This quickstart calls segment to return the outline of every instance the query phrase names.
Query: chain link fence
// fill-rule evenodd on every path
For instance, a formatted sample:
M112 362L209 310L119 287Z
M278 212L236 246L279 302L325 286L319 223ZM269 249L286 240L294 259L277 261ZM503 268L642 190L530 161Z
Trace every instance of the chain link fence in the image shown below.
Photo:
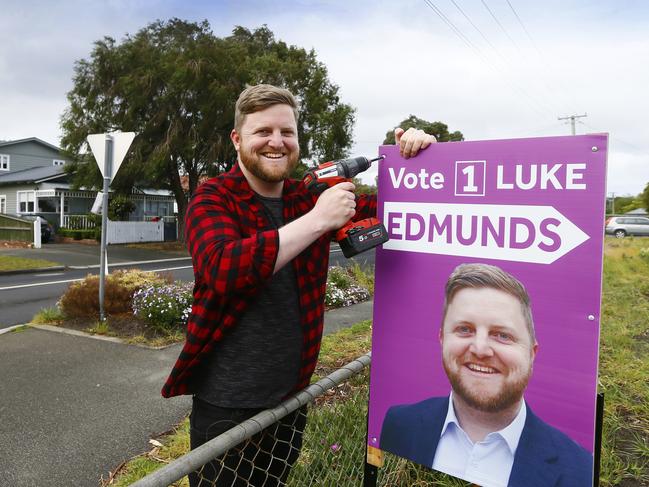
M185 487L189 485L187 476L192 477L192 483L201 487L252 487L286 485L290 487L323 486L341 487L362 485L365 467L370 353L360 357L300 392L274 409L266 410L195 449L133 484L133 487ZM385 465L378 470L377 486L386 487L417 487L421 486L460 487L470 484L431 471L389 454L385 454Z

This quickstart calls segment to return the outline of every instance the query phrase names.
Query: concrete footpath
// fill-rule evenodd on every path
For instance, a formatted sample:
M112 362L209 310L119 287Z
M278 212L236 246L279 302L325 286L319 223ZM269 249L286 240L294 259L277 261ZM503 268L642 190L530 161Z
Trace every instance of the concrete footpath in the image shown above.
M165 400L160 395L160 390L182 346L175 345L162 350L155 350L103 340L32 328L28 328L0 335L0 485L19 487L62 486L97 486L101 476L107 478L108 472L130 458L149 449L148 440L169 429L189 412L191 399L187 396ZM325 334L372 317L372 301L325 313Z

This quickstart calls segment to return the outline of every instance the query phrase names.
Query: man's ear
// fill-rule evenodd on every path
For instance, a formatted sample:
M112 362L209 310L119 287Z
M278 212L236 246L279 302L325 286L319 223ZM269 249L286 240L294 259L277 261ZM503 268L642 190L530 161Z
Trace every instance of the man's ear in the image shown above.
M236 130L237 129L233 129L230 134L230 138L234 146L236 151L238 152L240 148L240 136Z
M531 355L532 361L534 361L539 348L538 342L535 342L531 349Z
M439 330L438 336L440 344L443 344L443 322Z

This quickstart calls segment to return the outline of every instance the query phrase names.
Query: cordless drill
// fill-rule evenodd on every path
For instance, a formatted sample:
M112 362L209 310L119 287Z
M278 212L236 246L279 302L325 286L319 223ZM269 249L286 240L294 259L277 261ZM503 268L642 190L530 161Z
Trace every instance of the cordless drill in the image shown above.
M359 157L323 163L305 173L303 180L308 190L318 194L339 183L351 180L356 175L368 169L372 162L383 159L385 155L369 160L364 157ZM335 237L341 248L345 257L349 258L383 243L388 240L387 232L383 224L376 218L368 218L355 222L349 221L341 228L337 232Z

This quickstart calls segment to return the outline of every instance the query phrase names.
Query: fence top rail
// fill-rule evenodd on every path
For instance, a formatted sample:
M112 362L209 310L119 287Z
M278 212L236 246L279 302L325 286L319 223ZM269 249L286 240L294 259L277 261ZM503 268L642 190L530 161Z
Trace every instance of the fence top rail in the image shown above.
M294 395L274 408L263 411L170 463L165 466L134 483L131 487L166 487L197 469L223 453L271 425L280 419L324 394L328 390L338 385L359 373L371 363L371 353L368 352Z
M33 225L35 220L22 218L18 216L15 216L7 214L0 214L0 220L6 219L18 223L23 223L27 224L24 226L31 226Z

